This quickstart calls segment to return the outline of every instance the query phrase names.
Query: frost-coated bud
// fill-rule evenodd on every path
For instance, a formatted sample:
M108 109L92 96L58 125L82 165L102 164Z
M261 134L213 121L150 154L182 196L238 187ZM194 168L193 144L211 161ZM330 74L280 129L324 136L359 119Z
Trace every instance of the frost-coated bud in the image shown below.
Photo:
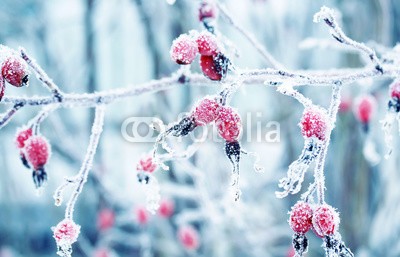
M161 201L160 206L158 210L158 212L161 217L168 218L172 216L174 212L175 206L175 205L173 201L168 199L165 199Z
M395 99L400 100L400 81L396 81L392 83L389 89L389 93L391 98Z
M50 156L51 150L50 146L46 139L44 137L40 136L31 136L25 143L25 147L24 149L26 157L28 161L33 167L34 170L38 170L42 168L47 162Z
M23 129L19 129L17 132L15 141L18 148L21 149L25 147L25 144L28 139L32 136L32 128L21 128Z
M203 21L202 22L206 19L211 18L215 19L218 15L218 10L215 4L210 0L206 0L201 3L199 10L199 21Z
M203 55L200 58L200 66L204 75L208 77L208 78L212 80L219 81L226 76L226 74L228 70L229 62L230 64L229 59L225 56L223 54L219 53L219 54L211 56Z
M301 201L299 201L293 206L291 211L290 214L289 222L290 226L294 232L303 234L308 232L311 228L312 227L312 223L313 211L311 207L308 203Z
M2 64L1 73L5 80L10 84L16 87L21 87L27 85L28 85L29 80L28 69L27 65L24 61L24 60L17 56L11 55L6 58Z
M319 206L314 210L312 220L313 228L316 234L321 237L331 235L335 233L338 230L340 221L339 216L339 215L333 207L329 205L325 204Z
M369 123L375 112L377 107L377 104L375 98L371 95L364 95L356 98L354 108L354 113L357 119L364 124L365 124Z
M312 106L305 109L303 115L299 124L303 137L308 138L314 137L320 140L325 140L327 132L329 128L330 124L329 117L325 110L321 108L316 106Z
M114 225L115 221L115 214L113 210L111 209L106 208L99 211L97 221L97 226L100 231L102 231L106 230L110 228Z
M141 225L143 226L147 224L149 220L149 214L145 207L139 207L135 209L136 218L137 222Z
M172 45L170 51L170 55L173 60L179 64L184 65L186 65L192 63L196 56L197 55L198 47L196 43L190 36L186 34L182 34L172 42Z
M218 116L218 112L219 106L218 102L214 99L206 97L207 98L204 98L198 102L196 104L193 111L192 112L192 116L194 119L197 126L200 126L208 124L216 120Z
M178 229L178 238L182 245L188 250L194 250L198 249L200 243L199 242L199 236L197 231L191 226L185 226Z
M237 112L237 111L232 108L228 106L221 106L219 109L218 113L218 117L216 121L216 123L218 130L219 135L227 141L230 142L236 141L238 139L242 129L242 125L240 116Z
M150 173L154 172L157 168L157 164L153 161L153 157L151 155L147 155L147 156L142 157L137 165L136 169L139 171L142 171Z
M58 223L56 227L52 227L53 232L53 236L56 241L58 250L57 254L64 257L65 256L71 256L72 250L72 249L71 245L75 242L76 242L80 232L80 226L74 223L74 221L70 219L65 219Z
M200 54L200 55L211 56L215 55L219 52L217 39L216 38L213 34L207 31L202 31L198 36L196 40L198 46L198 50Z

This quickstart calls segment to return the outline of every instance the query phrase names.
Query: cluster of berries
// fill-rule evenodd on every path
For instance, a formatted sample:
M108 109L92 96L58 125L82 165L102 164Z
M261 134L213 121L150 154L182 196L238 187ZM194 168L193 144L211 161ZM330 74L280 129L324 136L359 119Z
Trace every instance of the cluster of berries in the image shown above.
M332 206L325 204L317 205L313 206L306 202L298 201L292 208L290 213L289 224L292 229L295 233L293 237L293 246L296 252L297 256L303 256L303 253L306 253L308 248L308 240L305 235L310 229L319 237L324 239L326 251L333 252L341 256L353 256L351 252L344 244L341 240L338 232L340 220L337 211Z
M17 132L15 141L17 147L20 151L20 157L24 166L29 169L33 170L32 174L34 183L36 188L40 188L47 180L47 175L44 168L50 157L51 151L51 147L46 138L40 135L34 135L32 127L21 129Z
M28 67L26 63L23 59L18 56L14 54L10 54L5 58L1 64L0 87L0 102L4 95L5 87L5 82L7 82L11 85L16 87L20 87L28 85L29 79L29 74Z
M199 33L182 34L172 42L170 53L171 58L180 65L184 65L191 64L199 52L200 56L200 66L204 75L208 77L209 79L219 81L226 76L230 61L221 51L216 38L213 34L208 31L203 31Z
M169 199L164 199L160 201L160 206L157 213L160 217L164 218L168 218L172 216L174 214L175 210L175 205L173 201ZM148 224L150 217L150 213L145 207L141 206L135 209L136 220L140 225L144 226Z

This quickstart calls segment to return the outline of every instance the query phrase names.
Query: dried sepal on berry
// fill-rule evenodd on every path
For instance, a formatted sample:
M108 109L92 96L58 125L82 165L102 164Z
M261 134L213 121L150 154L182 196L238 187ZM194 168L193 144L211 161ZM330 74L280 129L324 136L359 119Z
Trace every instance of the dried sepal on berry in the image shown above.
M232 195L234 201L238 201L241 195L241 192L239 184L240 174L240 166L239 168L240 161L241 147L239 142L237 141L227 141L225 144L225 153L228 158L230 161L232 166L231 181L231 187L229 191Z
M72 251L72 244L76 242L78 237L80 233L80 226L76 224L73 220L69 219L66 218L60 222L54 227L52 227L53 232L53 236L56 242L57 246L57 253L59 256L66 257L71 257Z
M177 234L179 240L185 249L190 250L195 250L199 248L200 244L199 236L197 231L194 227L190 226L184 226L180 228L179 228L178 232L178 236Z
M305 144L303 150L301 154L296 161L290 164L287 172L287 176L280 180L278 186L284 190L276 193L277 198L283 198L289 194L294 194L298 193L301 189L305 174L309 166L316 158L320 154L323 142L315 137L312 137L305 140Z
M318 206L314 209L312 221L313 227L314 232L319 236L322 237L332 235L336 233L338 231L340 222L339 215L335 209L331 206L327 204L323 204L323 205Z
M196 103L191 113L191 115L194 119L195 122L197 126L201 126L206 125L216 120L218 116L218 112L220 106L216 99L211 97L205 97Z
M28 67L25 61L21 58L13 54L6 57L6 58L1 65L1 73L5 80L10 84L16 87L20 87L28 85L29 79L29 74Z
M295 233L292 238L292 243L295 253L294 257L301 257L305 253L308 251L308 238L302 233Z
M332 235L326 236L323 238L324 242L323 246L325 250L326 256L330 257L331 256L350 257L354 257L354 255L350 249L346 246L344 242L343 242L339 233L337 233Z
M184 65L186 65L192 63L195 58L197 54L198 48L196 43L192 38L192 37L186 34L182 34L172 42L172 45L170 51L170 55L173 60L179 64Z

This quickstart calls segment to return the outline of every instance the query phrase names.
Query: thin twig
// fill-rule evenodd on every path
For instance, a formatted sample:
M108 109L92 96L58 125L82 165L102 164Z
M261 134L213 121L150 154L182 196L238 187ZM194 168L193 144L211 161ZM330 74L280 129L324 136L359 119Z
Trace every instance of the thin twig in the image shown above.
M222 4L218 3L217 2L217 7L220 11L221 13L231 25L249 41L254 47L264 58L272 68L280 69L284 69L284 66L275 59L261 44L257 41L253 35L249 33L237 23L235 21L233 18Z
M20 108L24 106L24 104L22 103L16 103L16 104L2 115L0 119L0 129L7 125L11 120L12 118Z
M100 105L96 107L95 116L92 128L92 133L90 137L90 140L86 155L80 170L77 176L76 186L68 203L65 213L65 218L73 220L74 207L78 197L82 190L83 186L86 182L88 177L89 172L92 168L94 155L95 155L101 133L102 133L104 120L105 107L104 105Z

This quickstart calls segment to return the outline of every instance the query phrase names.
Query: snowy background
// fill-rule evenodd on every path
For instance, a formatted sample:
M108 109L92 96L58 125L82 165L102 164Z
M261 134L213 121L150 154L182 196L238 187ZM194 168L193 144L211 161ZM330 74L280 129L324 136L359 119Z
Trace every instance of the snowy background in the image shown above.
M295 195L282 200L274 198L279 178L284 177L288 165L297 158L304 144L298 124L303 109L296 101L262 85L244 87L233 97L232 106L237 107L244 121L244 149L259 152L265 174L254 173L251 159L245 158L241 165L242 204L235 206L223 202L229 183L230 165L222 150L223 143L207 140L189 161L169 163L171 172L158 172L162 197L175 202L174 215L168 219L150 215L147 225L139 225L135 209L145 205L144 189L137 182L135 168L140 157L151 150L152 143L129 143L121 134L121 124L129 117L160 117L165 123L175 121L179 114L189 110L193 102L205 95L218 92L217 88L181 86L162 92L135 97L113 104L107 109L104 131L96 157L94 170L78 201L75 220L83 227L78 243L74 245L74 256L100 256L98 249L107 249L109 256L290 256L292 231L287 223L287 212L300 195ZM0 44L15 48L23 45L65 92L91 92L138 84L168 75L179 68L169 57L170 42L179 35L192 29L203 30L197 18L198 1L186 0L98 0L41 1L37 0L0 0ZM383 159L385 148L379 120L383 118L386 110L388 80L365 80L344 89L345 101L351 105L354 98L364 93L373 93L380 105L371 125L370 136L382 160L374 166L363 153L366 136L350 108L341 110L333 133L326 166L327 201L341 212L341 234L356 256L400 256L400 195L399 152L397 147L389 160ZM291 69L327 69L364 66L364 61L358 55L334 43L325 26L313 23L312 17L324 4L340 11L342 28L350 37L362 42L377 43L392 47L400 40L400 2L395 0L231 0L225 2L233 17L268 49L275 58ZM52 195L64 176L73 175L78 171L88 144L93 113L83 108L56 110L42 125L42 132L51 142L53 154L47 169L50 179L42 195L37 198L30 172L24 169L13 141L16 128L22 126L40 110L32 107L19 112L10 124L0 131L0 257L21 256L55 256L55 245L50 228L62 220L64 208L54 206ZM239 56L233 60L238 67L263 68L266 64L246 39L221 18L218 29L237 47ZM186 251L176 238L177 228L189 223L199 231L200 247L197 251ZM257 126L262 125L264 134L269 131L265 126L272 121L280 122L280 142L257 141ZM302 87L301 91L316 103L325 106L329 104L330 88ZM33 78L29 88L19 89L8 87L6 95L46 95L47 91ZM99 229L98 214L105 209L112 209L115 214L115 224L109 229ZM307 256L323 256L320 239L310 234L310 249ZM314 46L315 39L325 42L325 47ZM311 182L311 171L306 177L305 183ZM400 143L395 135L395 146ZM177 146L184 148L186 141Z

